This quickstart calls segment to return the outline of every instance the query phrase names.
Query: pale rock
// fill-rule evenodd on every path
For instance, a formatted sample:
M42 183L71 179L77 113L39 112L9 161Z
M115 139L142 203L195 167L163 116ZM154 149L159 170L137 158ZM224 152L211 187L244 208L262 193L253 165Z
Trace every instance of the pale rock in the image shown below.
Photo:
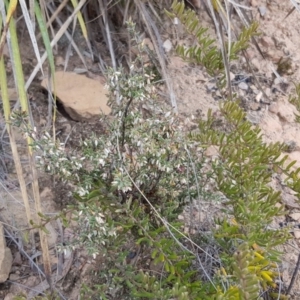
M241 98L245 96L246 94L246 92L244 90L240 89L239 94L240 99ZM221 94L219 98L223 98L221 96Z
M266 96L269 97L271 96L271 89L270 88L266 88L265 91Z
M255 99L257 103L258 102L259 103L262 97L263 93L261 91L256 95Z
M296 108L291 104L285 101L278 101L278 115L281 120L287 122L294 122L295 117L295 113L297 113Z
M107 105L108 98L107 95L108 92L102 83L96 80L90 79L85 76L69 72L55 72L55 93L59 100L63 105L66 111L73 120L81 121L99 117L102 113L109 114L111 110ZM48 80L46 77L42 82L42 86L48 90Z
M214 145L210 146L206 149L204 154L208 157L213 157L218 156L219 152L219 150L217 146L212 146Z
M274 81L274 85L278 85L282 83L286 83L286 82L285 78L281 77L276 77Z
M251 85L250 88L253 92L253 93L257 95L260 91L257 89L255 85Z
M300 237L300 230L296 230L292 233L294 233L294 237L297 239L299 239Z
M173 46L172 45L171 41L168 39L163 43L163 47L166 53L170 52Z
M267 58L268 57L273 61L271 62L277 63L279 63L277 62L281 59L282 55L281 51L271 48L266 54L267 54Z
M244 82L240 82L238 85L238 87L242 90L248 90L248 85Z
M291 213L293 214L289 214L289 215L293 220L298 221L300 220L300 213Z
M78 67L74 68L73 72L77 74L83 74L88 72L89 71L85 68L76 68Z
M277 102L273 102L269 107L269 109L268 110L273 113L276 114L277 114L279 110Z
M251 110L256 111L260 109L260 107L259 103L253 102L251 102L250 105L249 104Z
M13 258L11 252L11 251L6 245L6 243L4 235L4 229L2 223L0 223L0 283L2 283L6 281L8 279L9 275L12 265Z
M64 66L65 62L64 58L61 56L56 56L55 58L55 62L56 66Z
M261 61L257 58L253 58L251 61L251 62L253 66L256 70L260 70L261 66Z
M258 8L261 16L264 17L266 15L267 11L266 7L265 6L262 6L258 7Z
M267 36L265 36L260 39L260 43L266 48L273 48L274 46L274 42L271 37Z

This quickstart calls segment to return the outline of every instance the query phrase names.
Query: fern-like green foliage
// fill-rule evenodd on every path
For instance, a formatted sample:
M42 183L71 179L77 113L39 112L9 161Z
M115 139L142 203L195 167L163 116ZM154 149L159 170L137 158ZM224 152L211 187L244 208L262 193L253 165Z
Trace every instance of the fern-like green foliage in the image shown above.
M246 120L246 115L239 106L237 102L227 101L220 105L222 121L215 119L210 111L207 120L199 121L199 132L192 134L191 138L202 143L203 147L216 146L219 151L219 156L213 163L216 187L225 197L226 214L224 218L217 220L218 228L215 232L215 238L223 250L222 257L226 272L236 277L237 281L232 282L231 286L221 299L257 299L257 281L262 289L267 289L275 286L276 270L274 262L279 261L280 253L275 250L276 246L285 242L290 237L287 231L280 229L268 229L274 218L285 213L283 206L277 205L281 200L280 192L274 191L269 185L273 174L280 170L284 170L289 173L291 165L284 167L286 157L279 159L285 146L279 143L267 144L263 142L260 129ZM257 256L252 260L253 252ZM237 254L233 256L233 248ZM246 267L245 262L246 258L248 262ZM241 294L242 289L246 294Z
M194 36L197 43L195 46L187 47L181 46L183 45L178 45L176 50L179 55L190 61L195 62L204 66L209 74L213 76L217 75L220 71L224 69L224 65L222 59L222 55L216 46L215 40L206 35L207 28L202 27L196 14L193 10L189 9L185 9L184 2L179 2L176 0L172 3L171 12L167 11L165 12L169 17L173 19L177 17L184 26L188 33Z
M217 76L224 73L224 64L221 51L218 49L216 40L209 37L206 33L208 29L202 26L201 25L198 17L194 11L190 9L185 9L184 1L180 2L174 0L171 7L171 12L167 11L165 12L171 19L177 18L184 26L186 30L195 40L195 46L186 47L182 45L178 45L176 50L179 55L187 60L204 66L207 72L212 76ZM233 60L237 58L237 54L242 50L246 49L251 38L257 34L258 24L257 22L253 22L249 27L242 30L237 40L231 43L230 48L226 43L224 51L230 50L229 59Z
M228 101L221 105L220 110L224 117L224 126L226 130L220 133L220 129L215 127L215 120L210 112L207 121L200 121L199 129L200 133L193 135L194 138L206 145L216 145L219 149L219 159L214 162L215 178L218 188L227 198L227 202L228 210L235 219L235 224L229 224L229 221L221 223L223 229L217 234L219 238L231 237L235 236L239 239L245 240L251 243L257 243L263 246L273 247L278 244L282 243L287 237L277 230L269 231L264 229L272 222L274 217L285 213L281 206L276 206L280 201L280 193L273 190L269 185L273 172L282 168L286 158L278 159L285 148L283 144L278 143L272 144L267 144L263 142L259 127L253 127L251 123L246 120L246 116L237 103Z

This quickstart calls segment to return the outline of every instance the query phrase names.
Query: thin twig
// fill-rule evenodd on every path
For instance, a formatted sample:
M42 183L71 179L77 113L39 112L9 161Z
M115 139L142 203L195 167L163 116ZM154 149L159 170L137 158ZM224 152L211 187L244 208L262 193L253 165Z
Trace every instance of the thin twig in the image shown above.
M298 274L299 269L300 265L300 255L299 253L297 263L295 268L293 274L292 278L286 293L287 295L290 294L291 291L293 287L295 281Z

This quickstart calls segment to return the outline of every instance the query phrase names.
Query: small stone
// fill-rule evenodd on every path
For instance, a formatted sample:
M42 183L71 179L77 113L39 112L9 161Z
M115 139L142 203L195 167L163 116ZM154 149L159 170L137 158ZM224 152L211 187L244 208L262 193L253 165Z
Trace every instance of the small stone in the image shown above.
M217 90L216 85L217 84L211 83L207 83L206 86L207 91L209 92L216 91Z
M271 95L271 89L270 88L266 88L265 93L267 97L270 97Z
M231 82L232 81L235 79L235 75L231 72L229 74Z
M58 56L55 58L55 62L56 66L64 66L65 62L64 58L62 56Z
M274 49L270 49L266 54L268 58L269 58L273 61L271 62L277 63L279 63L277 62L281 59L282 55L281 51Z
M168 38L163 44L163 47L166 53L170 52L170 51L172 48L173 47L171 42Z
M260 13L260 14L263 18L265 16L267 12L267 8L265 6L262 6L258 7L258 9Z
M289 215L293 220L298 221L300 220L300 213L293 213Z
M248 90L248 85L244 82L240 82L238 85L239 88L243 90Z
M274 47L274 42L271 37L266 36L264 37L263 37L260 39L260 43L266 48Z
M210 157L215 157L219 155L219 148L216 146L210 146L205 150L204 154L205 152L205 156Z
M272 113L277 114L278 112L278 104L275 102L273 102L269 107L269 109L268 110Z
M300 238L300 230L295 230L294 232L294 236L297 240L298 239Z
M252 64L255 69L258 70L261 68L261 63L258 58L253 58L251 61Z
M286 83L286 80L282 77L276 77L274 81L274 85L278 85L282 83Z
M9 278L11 281L15 281L19 279L19 275L18 275L14 273L12 274L10 274Z
M262 97L263 93L260 91L256 96L255 100L257 100L255 101L259 103Z
M250 106L249 104L251 110L256 111L260 109L260 107L259 103L253 102L251 104L250 102Z

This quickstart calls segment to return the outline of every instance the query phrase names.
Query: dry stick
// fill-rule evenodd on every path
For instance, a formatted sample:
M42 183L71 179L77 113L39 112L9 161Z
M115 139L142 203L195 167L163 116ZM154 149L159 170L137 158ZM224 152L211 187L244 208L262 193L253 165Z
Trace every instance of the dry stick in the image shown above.
M86 69L88 68L86 64L85 60L83 56L75 42L72 36L68 33L67 28L64 33L64 34L67 38L69 41L71 46L73 47L77 54L80 58ZM56 21L60 27L60 28L65 27L65 25L58 16L56 19ZM51 13L55 13L53 6L52 6L50 2L47 6ZM69 27L69 24L68 25Z
M170 99L172 107L176 113L178 112L178 108L177 106L176 99L171 80L169 76L166 68L166 64L162 47L162 41L157 28L156 26L151 19L147 10L144 3L143 2L139 0L135 0L136 5L139 9L142 15L149 34L159 61L162 71L162 76L164 79L166 83L170 97Z
M98 0L100 8L101 9L103 13L102 14L103 21L105 28L108 45L109 50L112 62L112 65L115 72L117 71L117 66L115 57L115 53L113 47L111 35L109 26L108 22L107 7L108 6L106 0ZM119 106L120 103L120 99L119 84L117 81L116 96L116 102Z
M295 268L293 274L290 284L287 290L286 294L289 295L291 291L295 281L298 274L299 269L300 265L300 255L299 253L297 263Z

